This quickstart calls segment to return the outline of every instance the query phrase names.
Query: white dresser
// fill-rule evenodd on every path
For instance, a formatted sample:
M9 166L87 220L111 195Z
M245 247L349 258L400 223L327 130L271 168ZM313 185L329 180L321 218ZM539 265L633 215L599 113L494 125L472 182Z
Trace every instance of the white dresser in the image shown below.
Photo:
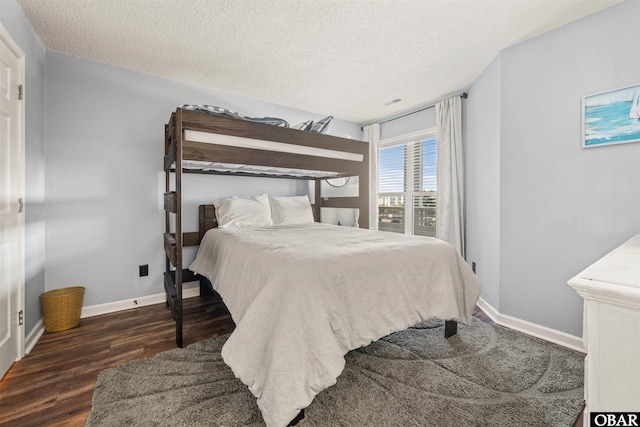
M591 412L631 411L636 412L640 411L640 233L581 272L568 282L584 299L584 343L587 353L585 364L585 399L587 403L586 424Z

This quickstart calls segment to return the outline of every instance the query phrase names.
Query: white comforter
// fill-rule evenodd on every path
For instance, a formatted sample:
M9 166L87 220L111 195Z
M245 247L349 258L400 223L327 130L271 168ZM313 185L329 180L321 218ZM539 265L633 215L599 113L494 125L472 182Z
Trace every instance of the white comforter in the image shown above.
M451 245L437 239L314 223L302 226L279 226L256 228L212 229L204 237L190 270L208 277L225 302L237 326L221 351L224 361L253 393L268 427L284 427L323 390L335 383L345 364L344 355L349 351L368 344L390 333L398 331L430 318L468 322L479 295L479 287L475 276Z

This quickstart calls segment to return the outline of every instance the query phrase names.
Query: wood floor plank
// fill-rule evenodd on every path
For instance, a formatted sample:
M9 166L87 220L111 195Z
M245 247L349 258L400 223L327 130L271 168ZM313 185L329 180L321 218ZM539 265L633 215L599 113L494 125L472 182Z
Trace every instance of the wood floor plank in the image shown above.
M0 383L0 426L83 426L91 409L91 400L97 376L100 371L144 357L152 357L158 353L175 348L175 325L169 312L164 303L110 314L83 319L76 328L66 331L44 334L29 355L14 364ZM234 325L223 304L213 297L187 298L184 303L185 313L185 345L194 342L232 332Z

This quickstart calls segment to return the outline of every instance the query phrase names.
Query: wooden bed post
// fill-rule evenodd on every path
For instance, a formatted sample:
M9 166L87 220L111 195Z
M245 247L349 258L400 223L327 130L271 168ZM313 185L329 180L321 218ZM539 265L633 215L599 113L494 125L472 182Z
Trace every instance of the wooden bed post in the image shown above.
M448 338L452 336L457 334L457 322L453 321L445 321L445 338Z
M359 218L358 220L360 228L370 228L372 224L369 223L369 211L370 205L369 200L370 196L369 181L370 170L369 159L369 151L367 150L364 154L363 164L358 178L359 184L359 195L358 200Z
M288 427L296 426L299 422L305 418L305 413L303 408L298 414L287 426Z
M322 204L321 189L321 185L322 179L315 179L315 190L314 215L317 222L321 222L321 210Z
M176 336L176 343L178 347L183 347L183 336L182 332L183 320L183 311L182 290L183 284L182 245L183 241L182 228L182 199L181 195L182 177L182 109L176 110L176 117L174 131L174 136L176 143L176 162L175 171L176 185L175 189L176 195L176 220L175 229L176 251L175 280L177 303Z
M170 193L170 167L165 166L167 157L170 157L170 146L171 136L169 124L165 125L165 163L164 167L165 171L165 196ZM170 211L165 204L165 236L170 233ZM165 281L166 301L167 306L169 306L173 303L171 300L171 293L167 283ZM171 269L171 263L169 255L166 253L165 272L165 280ZM166 244L165 249L166 251Z

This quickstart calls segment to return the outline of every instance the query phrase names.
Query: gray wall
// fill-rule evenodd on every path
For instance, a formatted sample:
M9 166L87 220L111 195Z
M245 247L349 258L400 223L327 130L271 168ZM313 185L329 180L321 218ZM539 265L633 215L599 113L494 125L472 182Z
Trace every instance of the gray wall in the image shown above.
M86 286L85 306L123 300L163 292L162 277L164 258L162 235L165 223L160 196L164 190L164 173L162 169L164 125L175 108L185 103L218 105L247 115L281 117L293 124L322 116L148 75L48 51L46 55L46 162L47 172L46 289L77 285ZM197 231L197 205L230 195L253 195L265 192L275 195L307 194L308 187L304 181L290 180L188 175L184 182L185 231ZM336 120L330 124L327 132L345 134L361 139L360 125ZM138 278L139 264L149 264L150 277ZM187 251L187 263L193 256L193 251Z
M44 148L45 144L44 127L44 72L45 48L15 0L0 0L0 22L6 29L25 54L25 138L26 142L25 151L26 168L25 173L25 250L26 254L25 277L25 333L29 334L41 317L39 295L45 291L45 276L44 272L45 256L45 225L44 221L45 183L45 171Z
M473 84L466 102L465 129L465 168L466 258L469 263L475 262L477 276L482 285L482 297L493 306L498 308L500 304L499 270L500 264L500 122L501 102L500 73L501 61L499 55Z
M473 163L467 169L467 182L487 183L494 194L499 183L499 227L476 220L470 221L469 246L476 248L475 256L491 256L491 263L499 262L499 277L493 274L482 283L484 297L498 303L497 309L503 314L510 315L574 335L582 335L582 299L566 283L568 279L599 258L640 231L640 143L581 149L581 96L640 83L640 34L637 30L637 18L640 14L640 2L629 0L623 3L501 52L498 66L490 67L469 91L474 104L472 115L486 118L489 135L500 127L499 143L484 135L484 125L468 129L469 146L477 152L488 150L489 164L495 165L499 156L498 184L493 171ZM495 102L495 95L488 90L495 79L500 81L499 119L484 109ZM498 233L500 242L497 254L494 244L482 240L492 233ZM480 207L485 200L475 200L475 207L490 212L495 208ZM499 300L495 297L496 278L499 282ZM495 152L496 143L500 146L499 155Z

